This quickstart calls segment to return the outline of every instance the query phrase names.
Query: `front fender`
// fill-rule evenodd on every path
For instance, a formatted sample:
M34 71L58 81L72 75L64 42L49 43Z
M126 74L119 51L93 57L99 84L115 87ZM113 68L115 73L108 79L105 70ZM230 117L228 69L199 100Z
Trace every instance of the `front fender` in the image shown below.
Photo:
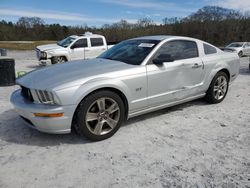
M106 88L113 88L118 90L123 93L129 104L132 99L131 93L127 85L120 80L114 79L100 78L88 81L81 85L77 85L72 87L70 87L55 91L58 96L63 103L60 105L78 105L81 101L81 100L94 91L99 89Z
M123 93L127 100L129 104L132 99L131 93L128 87L125 83L120 80L114 79L105 79L107 80L91 81L90 81L80 86L75 93L74 96L74 98L78 99L76 100L76 104L78 104L82 101L81 100L94 91L97 90L104 88L111 88L116 89Z
M68 52L62 51L49 51L45 52L47 53L47 58L49 59L56 56L63 56L67 58L67 60L69 60L69 56Z

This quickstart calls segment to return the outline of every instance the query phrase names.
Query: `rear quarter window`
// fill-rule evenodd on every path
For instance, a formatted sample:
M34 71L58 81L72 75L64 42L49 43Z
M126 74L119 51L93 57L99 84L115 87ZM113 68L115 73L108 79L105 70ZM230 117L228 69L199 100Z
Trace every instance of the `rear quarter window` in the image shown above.
M204 52L206 55L213 54L217 53L216 47L215 49L214 47L204 43L203 45L204 49Z
M90 38L91 44L92 47L101 46L105 45L104 44L103 39L101 38Z

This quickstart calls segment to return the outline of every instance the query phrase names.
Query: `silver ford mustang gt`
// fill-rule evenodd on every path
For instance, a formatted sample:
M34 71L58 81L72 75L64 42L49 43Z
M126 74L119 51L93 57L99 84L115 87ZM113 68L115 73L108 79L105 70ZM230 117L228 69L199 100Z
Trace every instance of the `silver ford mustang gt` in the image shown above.
M17 80L21 88L13 93L11 97L11 102L24 121L31 127L43 132L54 133L68 133L74 130L79 134L84 136L91 140L102 140L111 137L119 128L126 119L146 113L203 97L210 103L219 103L224 99L227 93L229 85L237 76L239 72L239 58L237 54L224 52L212 45L203 41L191 38L174 36L147 36L124 41L111 48L95 59L74 61L67 63L44 68L31 72Z

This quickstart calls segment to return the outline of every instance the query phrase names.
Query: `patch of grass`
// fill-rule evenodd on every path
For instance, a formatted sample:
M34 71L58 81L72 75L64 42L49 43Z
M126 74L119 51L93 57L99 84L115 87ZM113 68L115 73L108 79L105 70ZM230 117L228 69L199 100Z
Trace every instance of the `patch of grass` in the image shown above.
M24 42L20 41L0 41L0 48L2 48L14 50L33 50L37 47L36 46L40 45L56 43L56 41L22 41Z

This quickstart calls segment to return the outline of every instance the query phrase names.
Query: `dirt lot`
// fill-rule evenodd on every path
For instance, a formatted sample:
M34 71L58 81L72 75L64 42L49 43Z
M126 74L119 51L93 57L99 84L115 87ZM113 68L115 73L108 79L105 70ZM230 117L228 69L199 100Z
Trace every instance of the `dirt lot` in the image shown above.
M209 105L202 100L198 100L131 119L110 139L96 143L88 141L73 134L65 135L51 135L38 132L27 127L21 120L12 108L9 99L11 92L18 88L17 86L0 88L0 187L78 187L190 187L250 187L250 75L247 58L242 58L240 74L237 79L230 87L227 97L222 103L215 105ZM12 51L7 53L16 59L16 69L28 71L38 67L33 51Z

